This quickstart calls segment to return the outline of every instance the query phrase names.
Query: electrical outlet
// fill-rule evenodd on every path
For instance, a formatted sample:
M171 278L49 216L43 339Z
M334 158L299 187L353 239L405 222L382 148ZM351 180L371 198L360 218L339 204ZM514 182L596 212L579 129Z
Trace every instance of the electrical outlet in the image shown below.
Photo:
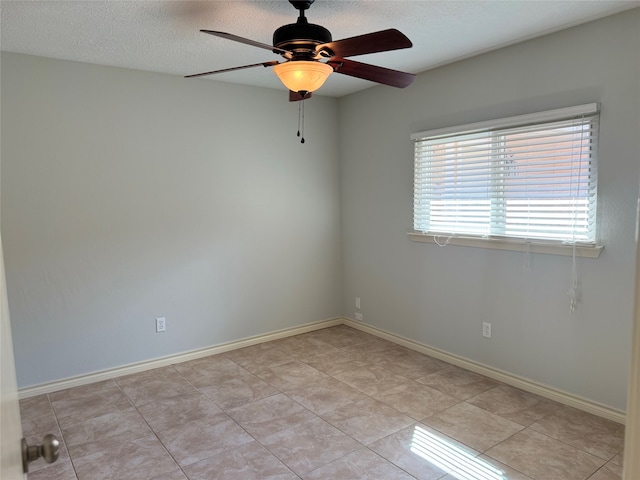
M363 321L363 314L359 312L356 312L355 315L355 319L359 321Z
M156 332L158 333L167 331L166 330L166 321L165 317L159 317L161 318L156 318Z
M360 299L361 298L357 297L355 299L355 308L358 310L362 309L361 308L361 304Z
M491 323L485 322L483 322L482 333L483 337L490 338L491 338L492 334L491 333Z

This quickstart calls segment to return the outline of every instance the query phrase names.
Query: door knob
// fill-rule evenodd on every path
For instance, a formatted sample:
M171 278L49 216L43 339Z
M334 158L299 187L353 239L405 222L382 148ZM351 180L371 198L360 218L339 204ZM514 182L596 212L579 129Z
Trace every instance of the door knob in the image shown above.
M59 441L54 435L48 434L43 439L41 445L28 445L26 439L22 438L21 442L22 448L22 453L23 469L24 473L28 473L28 464L33 461L41 457L48 463L53 463L58 459L59 453Z

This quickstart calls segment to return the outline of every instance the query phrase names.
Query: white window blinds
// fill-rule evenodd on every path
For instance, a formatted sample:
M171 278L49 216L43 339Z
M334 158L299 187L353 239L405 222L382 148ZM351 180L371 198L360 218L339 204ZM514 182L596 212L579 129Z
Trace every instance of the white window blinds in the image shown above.
M597 104L581 106L442 130L414 134L415 149L414 204L414 230L428 234L492 237L506 237L531 240L568 242L595 245L596 239L597 148L598 114Z

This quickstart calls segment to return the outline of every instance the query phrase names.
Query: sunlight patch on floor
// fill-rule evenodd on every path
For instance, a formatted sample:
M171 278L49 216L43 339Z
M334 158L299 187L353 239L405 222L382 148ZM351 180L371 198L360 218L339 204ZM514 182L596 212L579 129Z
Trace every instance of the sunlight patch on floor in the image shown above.
M451 442L435 435L416 425L412 439L411 451L459 480L508 480L504 472L496 468L489 463L474 456Z

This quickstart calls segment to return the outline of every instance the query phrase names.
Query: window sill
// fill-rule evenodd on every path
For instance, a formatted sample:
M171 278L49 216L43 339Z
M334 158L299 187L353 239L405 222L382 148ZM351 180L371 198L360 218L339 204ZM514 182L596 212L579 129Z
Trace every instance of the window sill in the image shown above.
M433 234L427 234L408 232L409 237L412 241L436 244L482 248L523 252L526 250L532 253L536 253L569 256L573 256L573 246L568 244L542 243L528 242L511 239L468 237L450 237L443 235L438 237L438 242L435 241ZM593 246L582 246L578 245L575 250L576 256L588 258L598 258L604 247L599 245Z

